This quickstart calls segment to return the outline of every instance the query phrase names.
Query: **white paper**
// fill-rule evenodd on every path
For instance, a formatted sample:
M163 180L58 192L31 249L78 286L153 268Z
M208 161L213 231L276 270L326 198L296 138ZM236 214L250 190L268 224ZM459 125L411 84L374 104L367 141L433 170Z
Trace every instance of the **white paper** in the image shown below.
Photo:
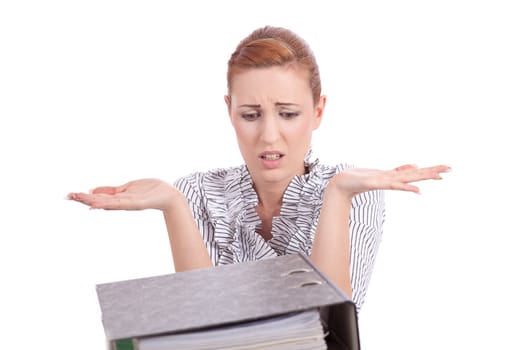
M139 339L137 343L138 350L208 350L221 349L238 350L242 349L251 350L326 350L323 327L317 310L309 310L303 312L232 326L218 328L204 331Z

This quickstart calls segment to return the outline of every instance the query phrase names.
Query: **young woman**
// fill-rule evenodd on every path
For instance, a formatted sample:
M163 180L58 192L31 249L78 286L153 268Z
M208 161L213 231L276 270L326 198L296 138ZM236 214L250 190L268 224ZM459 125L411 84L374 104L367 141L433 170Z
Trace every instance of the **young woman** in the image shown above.
M319 71L314 55L305 41L290 30L268 26L256 30L240 42L228 63L228 95L224 98L245 164L235 167L191 174L176 181L175 186L157 179L140 179L117 187L98 187L90 193L72 193L67 197L94 208L128 210L158 209L163 212L170 240L171 249L176 270L182 271L253 260L299 252L307 254L316 265L353 299L359 311L363 302L380 240L384 218L383 190L419 191L413 182L441 178L440 173L448 171L449 167L442 165L424 168L406 165L391 170L359 169L346 165L328 166L310 158L310 144L313 131L320 126L327 98L322 95Z

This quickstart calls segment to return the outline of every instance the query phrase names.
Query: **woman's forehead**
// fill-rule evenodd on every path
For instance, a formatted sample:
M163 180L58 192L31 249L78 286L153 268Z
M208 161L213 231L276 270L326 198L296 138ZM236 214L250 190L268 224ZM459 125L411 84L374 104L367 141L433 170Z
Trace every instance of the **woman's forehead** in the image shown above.
M301 104L307 102L312 99L312 95L307 74L303 70L293 69L286 67L275 66L277 67L260 68L250 69L237 74L232 78L231 96L233 105L273 103L294 103Z

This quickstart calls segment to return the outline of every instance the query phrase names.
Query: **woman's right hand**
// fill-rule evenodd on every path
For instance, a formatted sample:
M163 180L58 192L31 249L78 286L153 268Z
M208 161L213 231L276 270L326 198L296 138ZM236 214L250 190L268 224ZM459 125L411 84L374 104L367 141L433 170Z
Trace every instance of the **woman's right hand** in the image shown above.
M120 210L133 210L156 209L164 211L169 210L182 195L175 187L170 184L158 179L141 179L129 182L121 186L110 186L98 187L87 193L78 192L68 194L67 198L84 204L93 209Z

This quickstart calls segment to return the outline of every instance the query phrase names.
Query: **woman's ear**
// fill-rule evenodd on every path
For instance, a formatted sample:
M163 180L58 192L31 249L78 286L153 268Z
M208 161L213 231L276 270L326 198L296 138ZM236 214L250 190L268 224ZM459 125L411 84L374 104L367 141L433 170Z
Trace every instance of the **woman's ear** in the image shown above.
M318 128L320 126L323 116L326 103L326 97L327 96L324 95L320 96L319 100L316 106L315 105L314 116L314 130Z
M224 96L224 100L227 106L228 113L230 116L231 112L231 101L230 96L226 95Z
M224 98L224 100L227 106L228 113L230 120L230 122L232 122L231 105L231 97L227 95L225 95Z

